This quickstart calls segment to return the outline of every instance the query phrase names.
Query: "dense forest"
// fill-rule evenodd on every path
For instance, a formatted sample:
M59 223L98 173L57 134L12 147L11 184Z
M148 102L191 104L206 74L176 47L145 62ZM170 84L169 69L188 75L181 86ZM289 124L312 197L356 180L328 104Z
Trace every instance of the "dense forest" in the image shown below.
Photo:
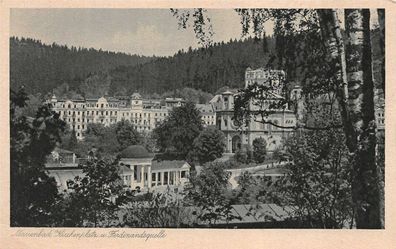
M62 85L67 84L70 90L78 90L85 79L91 75L96 73L107 74L108 71L122 65L125 66L133 66L150 61L153 58L136 55L131 55L106 51L71 46L59 45L55 43L47 45L38 40L27 38L10 37L10 85L13 90L23 85L28 93L35 94L45 94Z
M112 82L110 94L120 92L139 90L143 93L148 92L154 92L159 93L166 91L185 88L186 87L200 90L211 93L215 93L217 89L226 86L234 88L242 87L244 83L244 74L247 67L254 67L266 66L274 57L273 53L275 44L275 39L271 37L265 37L265 39L257 40L250 38L242 40L231 40L226 43L223 42L214 44L205 48L181 50L172 57L164 58L159 58L150 62L133 67L119 67L111 71Z
M174 92L186 88L190 88L212 93L223 86L238 87L243 86L245 69L250 66L255 67L266 65L275 46L275 38L267 37L263 40L248 39L217 43L205 48L181 50L171 57L148 57L103 51L99 50L62 46L56 44L46 45L37 40L11 37L10 41L11 87L14 88L23 85L30 94L39 94L43 95L53 91L58 95L71 97L105 95L123 95L138 91L145 95L150 95L154 93Z
M73 98L126 95L138 91L145 97L159 98L172 96L183 97L196 89L195 96L202 100L198 102L207 101L210 96L226 86L233 88L244 87L244 74L247 67L266 67L276 69L285 69L288 77L286 81L295 81L304 86L304 73L299 68L307 68L307 61L302 61L297 53L296 40L304 38L294 35L289 37L282 37L266 36L262 39L249 38L213 44L205 48L181 50L171 57L148 57L90 49L62 46L56 44L46 45L37 40L11 37L10 41L11 83L12 88L24 85L28 93L40 98L52 92L57 96ZM374 78L379 81L380 76L377 65L379 61L378 56L378 31L373 31Z

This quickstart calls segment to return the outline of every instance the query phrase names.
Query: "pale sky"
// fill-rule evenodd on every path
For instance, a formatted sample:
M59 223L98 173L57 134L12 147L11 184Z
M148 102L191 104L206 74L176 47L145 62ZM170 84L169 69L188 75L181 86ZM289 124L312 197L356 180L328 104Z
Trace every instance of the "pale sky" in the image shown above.
M172 55L181 49L186 49L190 46L194 48L199 47L192 28L179 30L176 18L171 15L170 9L11 9L10 36L28 37L38 39L47 44L54 43L86 47L114 51L124 52L133 54L167 56ZM233 9L224 10L209 10L208 13L212 19L214 34L213 41L228 41L232 38L241 38L241 28L239 16Z
M38 39L47 44L55 42L61 45L77 46L134 54L144 55L171 56L181 49L185 50L190 46L194 48L200 47L191 27L187 29L178 29L177 19L171 15L170 9L11 9L10 36L26 37ZM208 15L212 20L214 34L213 41L226 41L241 37L241 27L239 15L232 9L208 9ZM272 35L273 23L270 22L265 24L266 34ZM372 24L377 23L376 11L372 9ZM339 12L341 23L344 17L341 9Z

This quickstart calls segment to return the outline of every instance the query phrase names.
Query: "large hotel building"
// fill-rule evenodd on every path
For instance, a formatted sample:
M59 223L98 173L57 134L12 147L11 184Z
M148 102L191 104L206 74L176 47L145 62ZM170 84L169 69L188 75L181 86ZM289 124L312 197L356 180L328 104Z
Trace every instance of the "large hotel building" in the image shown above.
M169 115L169 110L174 107L181 106L184 102L184 100L180 98L165 98L165 106L160 106L160 101L152 100L143 100L140 94L135 93L128 97L104 97L92 99L78 100L73 100L67 99L58 101L54 95L51 100L53 110L60 114L60 118L66 122L70 127L70 129L74 129L78 139L82 139L84 131L86 130L89 123L99 123L108 126L116 123L122 120L128 120L135 126L138 131L145 131L150 132Z

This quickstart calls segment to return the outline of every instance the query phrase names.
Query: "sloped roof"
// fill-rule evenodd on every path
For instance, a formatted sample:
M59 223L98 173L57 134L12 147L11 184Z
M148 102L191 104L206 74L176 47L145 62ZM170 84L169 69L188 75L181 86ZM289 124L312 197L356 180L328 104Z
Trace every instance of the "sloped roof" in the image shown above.
M92 102L90 101L95 102L100 98L98 97L94 97L96 98L90 97L92 98L86 98L87 103L88 102Z
M206 113L213 113L213 108L211 104L196 104L196 108L201 112Z
M219 94L215 95L209 102L210 103L215 103L220 101L221 95Z
M169 102L183 102L186 101L182 98L178 98L174 97L175 98L168 98L170 97L164 99L166 100L164 101Z
M133 93L131 97L133 99L142 99L142 96L138 93Z
M236 218L228 221L222 219L217 221L217 224L222 224L231 223L235 224L242 223L255 223L275 221L282 221L288 218L293 217L293 208L289 206L282 207L275 204L262 204L255 206L249 204L245 205L232 205L231 214L237 217L240 217L240 219ZM205 224L208 222L203 221L199 221L200 224ZM198 209L200 208L192 207L194 209Z
M154 170L158 170L175 169L179 169L183 167L186 163L189 167L190 166L186 161L180 160L174 160L170 161L166 160L168 161L152 161L152 164L151 169Z
M128 167L124 165L120 165L119 168L120 172L123 173L133 173L133 170L132 170Z
M54 150L55 152L69 154L73 154L74 152L60 148L56 147Z
M112 97L104 97L106 98L108 102L117 102L120 100L118 98Z
M149 158L153 156L153 155L148 152L146 148L140 145L133 145L129 146L122 151L121 150L120 157L123 158Z

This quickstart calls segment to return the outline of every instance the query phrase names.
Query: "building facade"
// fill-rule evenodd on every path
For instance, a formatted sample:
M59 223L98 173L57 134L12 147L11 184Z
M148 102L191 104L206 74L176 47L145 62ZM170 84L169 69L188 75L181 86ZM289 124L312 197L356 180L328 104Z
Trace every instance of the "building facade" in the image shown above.
M233 119L234 113L234 103L236 92L226 91L221 94L215 96L211 101L216 113L216 126L225 134L226 140L226 152L230 153L234 153L244 145L252 145L255 138L264 138L267 143L267 150L271 152L277 149L283 142L294 130L290 128L282 128L275 126L292 127L297 124L297 118L294 110L291 110L287 105L281 110L270 110L273 112L264 120L276 124L274 125L255 121L251 121L247 126L239 127ZM264 109L269 107L271 103L282 100L284 97L280 95L283 91L283 81L286 74L280 70L269 70L260 68L255 70L248 68L245 75L245 88L254 83L263 84L270 84L271 92L265 104ZM297 98L301 93L301 88L293 89L293 93ZM250 103L250 109L253 110L258 107Z
M98 123L107 126L114 124L122 120L128 120L135 126L138 131L143 132L150 132L156 127L168 116L171 109L182 105L183 101L180 99L167 98L165 101L165 106L161 106L159 101L151 100L143 100L139 93L135 93L128 97L104 97L91 99L77 100L73 100L67 99L57 100L56 96L52 96L51 102L54 111L59 113L61 119L65 121L69 126L71 130L75 130L78 139L83 139L83 134L89 123Z
M59 101L54 94L49 102L53 105L53 110L59 114L61 119L66 122L71 130L75 129L77 139L83 139L83 135L86 130L89 123L97 123L109 126L123 120L128 120L134 125L139 132L150 132L168 117L170 111L174 108L183 106L186 102L181 98L166 98L162 106L160 100L153 100L143 99L139 93L135 93L130 96L90 98L82 100L60 99ZM200 111L202 120L205 126L216 125L215 113L211 104L197 104L196 107Z

